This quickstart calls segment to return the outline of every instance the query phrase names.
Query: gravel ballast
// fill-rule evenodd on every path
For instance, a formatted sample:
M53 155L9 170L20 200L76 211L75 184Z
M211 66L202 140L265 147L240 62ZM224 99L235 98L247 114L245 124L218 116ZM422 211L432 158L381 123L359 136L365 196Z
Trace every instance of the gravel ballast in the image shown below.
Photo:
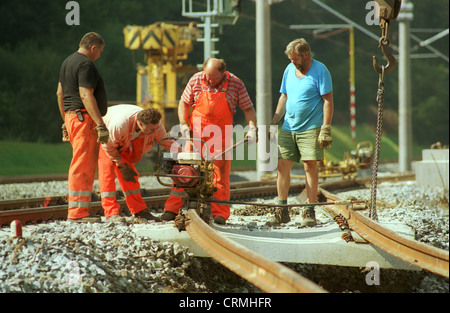
M194 292L259 292L260 290L223 267L213 260L194 257L181 245L155 241L137 236L131 229L135 221L129 217L127 224L104 223L79 225L61 221L47 224L27 226L27 235L23 241L5 236L0 237L0 292ZM413 182L381 183L377 191L377 207L379 222L392 221L404 223L413 229L417 240L445 250L449 250L448 192L438 187L422 187ZM332 292L449 292L448 279L423 271L381 270L384 286L373 288L351 282L351 277L360 282L365 269L307 264L285 264ZM0 184L0 199L12 199L63 195L67 193L67 182L45 182L25 184ZM230 217L229 224L242 223L250 227L267 227L266 221L274 218L270 213L265 216L239 216L239 207L235 207L236 213ZM348 199L352 198L365 199L370 198L370 190L355 190L339 194L340 198ZM160 188L154 177L140 177L142 188ZM253 172L239 172L234 174L243 180L250 180L255 177ZM297 227L296 217L284 227ZM273 202L277 199L259 199L258 201ZM295 203L295 197L290 197L290 203ZM322 216L318 213L319 227ZM4 234L10 229L1 229ZM96 181L94 190L99 189Z

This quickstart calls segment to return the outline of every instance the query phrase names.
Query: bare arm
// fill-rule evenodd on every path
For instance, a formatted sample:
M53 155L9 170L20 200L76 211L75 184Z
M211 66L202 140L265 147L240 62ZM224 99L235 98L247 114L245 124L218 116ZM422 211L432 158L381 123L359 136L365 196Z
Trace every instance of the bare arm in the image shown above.
M286 103L287 99L287 95L282 93L279 98L275 112L271 122L273 125L278 123L281 117L280 115Z
M63 92L61 83L59 81L57 88L57 94L56 92L58 105L60 112L61 116L64 122L65 120L64 106L63 97Z
M92 88L83 87L79 87L79 91L81 99L89 115L94 121L97 125L104 125L103 119L102 118L98 107L97 102L94 96L94 89Z
M243 110L246 120L249 126L254 125L252 126L256 127L256 113L253 107L250 107L250 108Z
M334 104L333 99L333 92L330 92L330 93L323 95L322 98L324 99L323 110L323 125L331 125L331 123L333 115Z
M185 103L182 99L179 102L178 111L178 115L180 123L181 124L183 124L185 122L187 122L187 120L189 113L189 104Z

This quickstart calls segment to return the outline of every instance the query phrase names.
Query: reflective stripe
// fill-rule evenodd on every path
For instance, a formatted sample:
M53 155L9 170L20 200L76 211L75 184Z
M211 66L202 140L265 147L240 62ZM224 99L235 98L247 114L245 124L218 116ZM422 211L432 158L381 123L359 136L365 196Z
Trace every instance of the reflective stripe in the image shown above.
M89 208L91 207L91 203L90 202L78 201L69 201L68 206L70 208L76 207L79 208Z
M112 191L114 192L102 192L101 195L102 198L109 197L116 197L116 191Z
M69 196L85 196L90 197L92 194L92 192L90 191L72 190L69 190Z
M128 195L133 195L140 194L140 189L137 189L133 190L129 190L125 192L124 193L125 197L130 196Z

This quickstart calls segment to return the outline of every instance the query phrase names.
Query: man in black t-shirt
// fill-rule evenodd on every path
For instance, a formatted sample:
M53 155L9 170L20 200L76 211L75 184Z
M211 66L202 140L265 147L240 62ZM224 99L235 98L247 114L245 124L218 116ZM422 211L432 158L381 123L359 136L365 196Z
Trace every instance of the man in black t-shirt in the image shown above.
M61 67L57 93L58 104L63 121L63 138L65 131L73 149L73 155L69 170L68 181L69 188L68 199L68 220L75 222L99 222L101 218L91 216L91 193L98 163L99 143L108 143L109 134L102 117L107 113L107 100L103 80L93 63L100 57L105 45L104 41L98 33L90 32L85 35L80 42L78 51L70 55L63 63Z

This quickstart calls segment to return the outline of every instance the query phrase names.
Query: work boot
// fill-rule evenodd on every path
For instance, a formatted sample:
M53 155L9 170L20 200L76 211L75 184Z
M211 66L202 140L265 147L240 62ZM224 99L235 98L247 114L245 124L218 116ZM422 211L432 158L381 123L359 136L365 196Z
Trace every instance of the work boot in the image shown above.
M316 220L315 215L314 206L307 206L303 211L302 217L303 219L301 223L301 227L312 227L316 226Z
M133 215L136 217L143 218L148 220L152 220L156 222L161 222L161 220L160 218L153 215L147 210L149 209L145 209Z
M68 219L66 220L72 223L100 223L101 221L101 217L99 216L87 216L85 217L84 217L76 219Z
M289 209L288 207L276 207L275 210L275 216L276 220L280 223L286 223L290 222Z
M177 214L174 213L170 211L165 211L160 217L161 220L166 221L170 221L175 220L175 219L177 215Z
M214 223L222 225L225 225L226 221L224 217L220 216L216 216L214 219Z
M124 217L120 216L119 214L115 214L115 215L110 216L105 219L109 222L125 223L124 222L126 221Z

